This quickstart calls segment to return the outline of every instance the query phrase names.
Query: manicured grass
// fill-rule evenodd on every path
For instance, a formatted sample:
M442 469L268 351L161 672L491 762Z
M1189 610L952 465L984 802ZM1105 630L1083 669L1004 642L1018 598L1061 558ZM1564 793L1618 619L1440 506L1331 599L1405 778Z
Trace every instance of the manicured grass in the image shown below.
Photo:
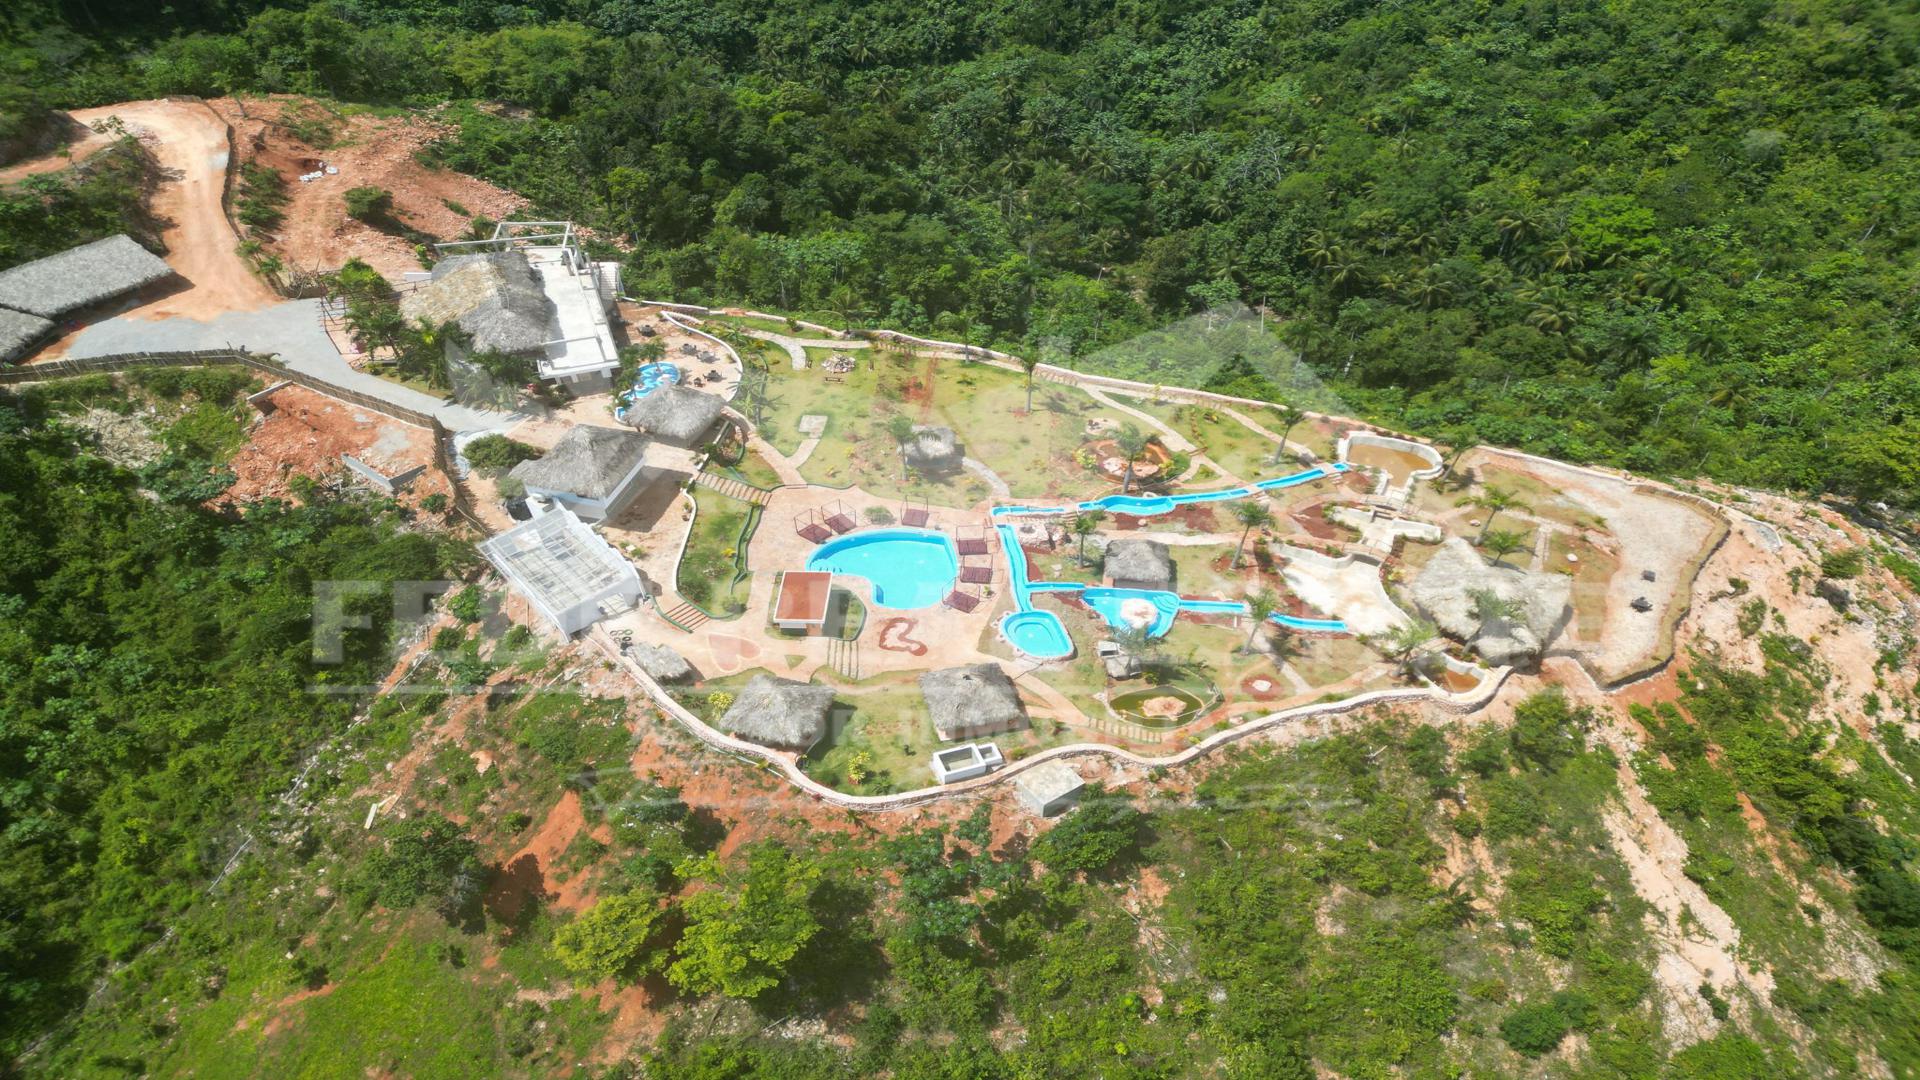
M767 461L757 452L749 450L738 465L724 467L723 471L750 485L768 490L781 486L782 482L779 475Z
M1278 443L1258 433L1219 408L1142 398L1122 399L1165 422L1186 437L1223 468L1247 483L1299 471L1292 457L1276 460ZM1323 458L1331 458L1335 443L1314 425L1304 421L1294 427L1289 441L1307 446ZM1279 435L1286 425L1269 411L1245 408L1238 410Z
M682 596L700 606L716 617L731 618L743 610L750 579L735 580L737 555L747 547L742 534L754 509L748 504L696 484L692 491L696 506L696 513L688 543L676 568L676 588Z
M699 317L703 323L715 323L791 336L810 336L818 332L804 327L790 328L784 319L731 315L712 314Z

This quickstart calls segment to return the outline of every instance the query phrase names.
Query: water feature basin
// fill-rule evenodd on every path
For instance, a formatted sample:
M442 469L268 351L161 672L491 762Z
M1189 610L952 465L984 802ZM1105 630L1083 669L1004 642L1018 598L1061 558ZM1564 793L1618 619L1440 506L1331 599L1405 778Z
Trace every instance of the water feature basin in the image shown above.
M1001 636L1015 649L1030 658L1038 660L1060 659L1073 655L1074 644L1060 620L1053 612L1035 610L1011 612L1003 618L1000 625Z

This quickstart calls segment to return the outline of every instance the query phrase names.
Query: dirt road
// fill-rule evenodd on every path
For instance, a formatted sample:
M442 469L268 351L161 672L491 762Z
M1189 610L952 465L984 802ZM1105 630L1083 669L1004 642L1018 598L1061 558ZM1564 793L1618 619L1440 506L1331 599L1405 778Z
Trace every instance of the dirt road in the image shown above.
M221 207L229 149L223 121L201 102L151 100L73 111L73 118L85 124L116 115L155 153L164 177L153 195L152 212L166 224L162 235L169 251L165 259L191 286L127 314L142 319L183 318L206 320L226 312L256 310L282 300L255 275L236 252L237 238Z
M63 170L87 158L113 142L112 137L91 131L76 122L69 134L70 141L63 151L0 168L0 184L13 183L30 176Z

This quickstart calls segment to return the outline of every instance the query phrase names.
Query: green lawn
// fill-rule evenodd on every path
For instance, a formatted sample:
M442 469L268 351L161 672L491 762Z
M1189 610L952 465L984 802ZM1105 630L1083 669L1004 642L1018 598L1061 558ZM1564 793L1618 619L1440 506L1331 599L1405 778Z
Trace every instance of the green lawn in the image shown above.
M1296 471L1291 462L1275 462L1277 444L1221 410L1197 405L1153 401L1145 397L1128 399L1128 403L1161 420L1196 444L1212 459L1244 481L1251 482ZM1336 444L1313 423L1303 422L1293 428L1289 441L1307 446L1323 458L1331 458ZM1247 407L1237 410L1278 434L1286 427L1271 411Z
M742 534L749 526L749 516L758 517L755 507L699 485L691 489L697 508L690 538L676 568L676 587L680 595L720 618L732 618L742 612L751 579L736 580L736 557L746 549L747 539Z

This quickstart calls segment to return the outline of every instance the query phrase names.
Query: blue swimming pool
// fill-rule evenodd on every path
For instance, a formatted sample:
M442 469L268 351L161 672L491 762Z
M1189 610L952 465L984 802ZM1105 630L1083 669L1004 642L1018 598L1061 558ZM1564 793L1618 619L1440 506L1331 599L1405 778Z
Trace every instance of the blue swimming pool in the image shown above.
M1146 626L1149 637L1157 638L1166 634L1172 627L1181 607L1181 601L1177 594L1170 592L1124 588L1099 587L1086 589L1082 594L1082 600L1099 614L1114 629L1123 630L1138 624L1127 617L1129 607L1137 607L1133 602L1144 602L1153 612L1152 620Z
M921 529L889 528L856 532L830 541L815 550L807 560L806 570L827 571L866 579L872 585L875 606L907 611L939 604L952 588L958 574L959 559L952 539L944 533Z
M1072 655L1074 648L1071 638L1058 617L1052 612L1035 610L1009 612L1000 623L1000 632L1010 645L1028 657L1039 660L1059 659Z

